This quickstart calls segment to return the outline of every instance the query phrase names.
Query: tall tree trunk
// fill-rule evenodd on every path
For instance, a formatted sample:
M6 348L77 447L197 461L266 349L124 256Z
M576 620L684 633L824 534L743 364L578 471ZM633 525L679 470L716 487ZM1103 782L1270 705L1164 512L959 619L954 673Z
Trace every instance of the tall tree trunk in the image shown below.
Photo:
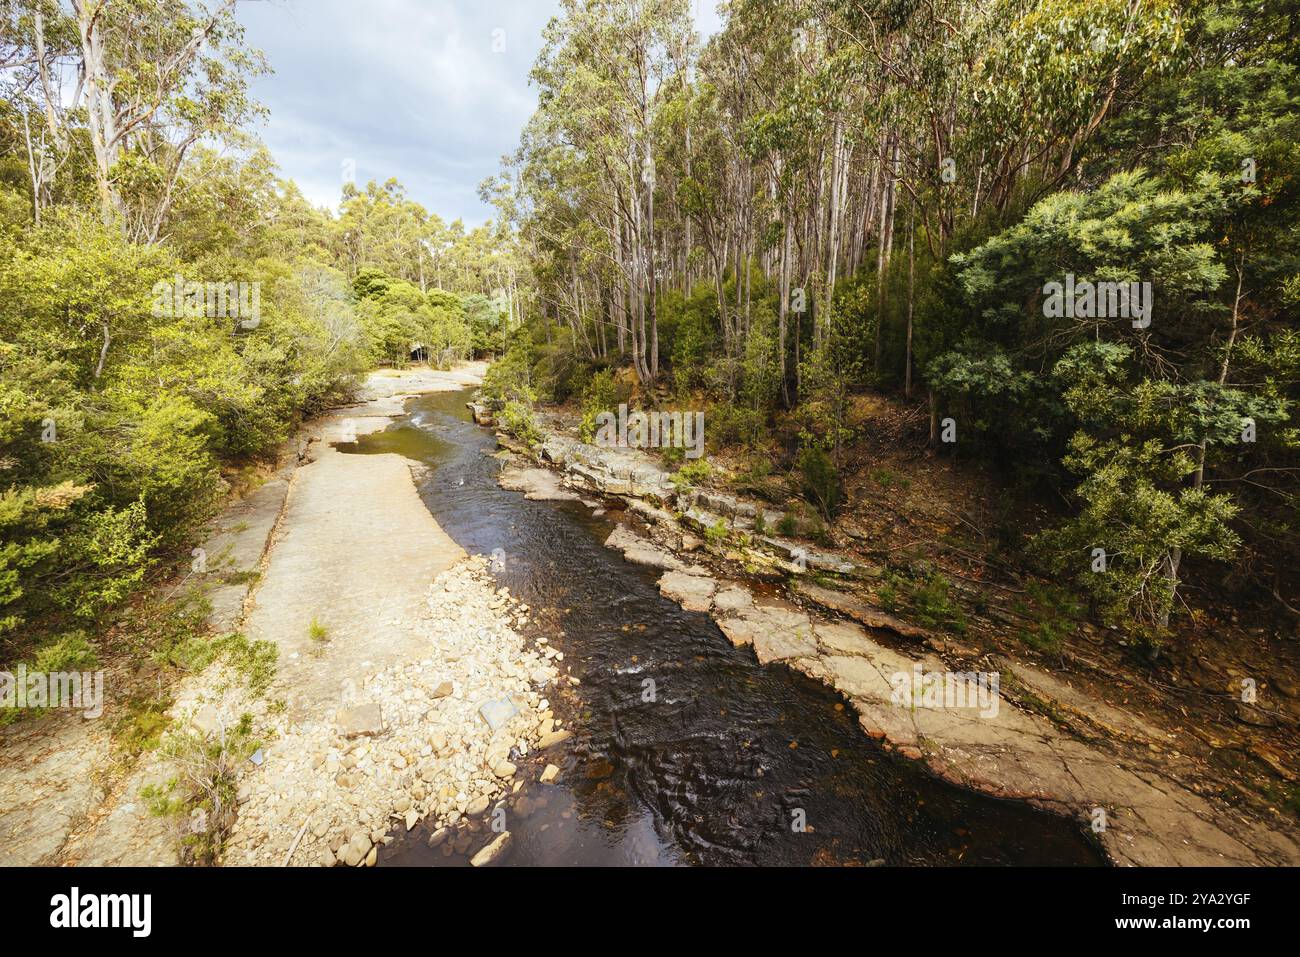
M898 156L898 136L891 130L887 135L887 143L885 153L889 156L887 168L882 175L880 205L880 223L878 241L877 274L877 321L874 353L873 370L879 375L883 354L883 335L887 297L886 288L892 241L896 171Z
M912 388L912 354L914 303L915 229L915 211L914 202L909 204L909 217L908 226L909 240L908 263L908 292L906 338L904 397L910 400Z

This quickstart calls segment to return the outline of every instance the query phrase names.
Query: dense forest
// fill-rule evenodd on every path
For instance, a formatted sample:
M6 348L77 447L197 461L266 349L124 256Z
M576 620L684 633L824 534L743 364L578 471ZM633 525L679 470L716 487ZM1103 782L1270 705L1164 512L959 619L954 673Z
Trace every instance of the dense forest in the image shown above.
M1290 0L916 0L732 0L722 30L701 44L685 0L565 0L532 71L540 104L501 172L482 186L514 230L529 272L527 320L488 383L500 400L577 400L590 413L637 392L645 404L707 409L709 449L739 451L742 469L788 468L828 523L845 499L841 470L863 427L852 411L862 395L884 395L922 413L902 439L949 459L990 463L1010 501L1051 500L1060 520L1008 546L1155 652L1194 610L1179 588L1197 566L1218 594L1285 618L1296 609L1297 512L1300 237L1296 229L1300 163L1300 6Z
M922 410L906 442L999 469L1003 498L1052 500L1061 520L1008 546L1156 650L1191 607L1179 589L1192 567L1226 581L1233 597L1280 614L1296 613L1300 239L1296 234L1298 7L1292 0L1185 5L1165 0L734 0L721 31L702 43L685 0L626 3L566 0L546 31L531 77L539 104L515 151L479 189L498 217L472 231L427 212L395 181L355 186L343 161L338 213L313 208L253 134L265 113L248 89L271 66L245 43L234 5L5 2L0 113L0 466L3 470L0 659L69 663L91 655L94 623L186 547L233 481L306 418L346 399L363 369L424 358L438 365L504 351L488 382L514 429L533 434L532 403L577 401L589 418L635 393L647 405L707 409L709 449L790 472L830 538L847 494L842 472L865 427L853 409L864 394Z
M361 4L327 0L253 8L236 0L0 0L0 865L789 865L1295 865L1300 671L1300 0L718 0L582 0ZM374 156L361 183L347 151Z
M270 67L244 45L233 1L208 10L181 2L118 4L14 0L0 6L0 449L0 662L33 661L51 672L88 664L100 624L175 558L188 562L191 538L225 493L308 417L347 398L359 374L378 363L405 364L413 355L441 365L491 351L516 311L515 266L491 226L470 229L427 212L394 180L359 188L342 175L338 215L311 206L250 132L264 112L249 95L249 83Z

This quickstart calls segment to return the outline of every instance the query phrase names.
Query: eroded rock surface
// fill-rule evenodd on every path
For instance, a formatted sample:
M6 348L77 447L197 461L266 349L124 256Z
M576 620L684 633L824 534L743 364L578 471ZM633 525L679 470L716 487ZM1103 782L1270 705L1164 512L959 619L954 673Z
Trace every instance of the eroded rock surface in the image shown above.
M1024 800L1090 824L1105 821L1098 837L1112 860L1126 865L1300 864L1300 844L1283 827L1270 827L1212 803L1179 784L1159 728L1095 699L1038 668L1004 662L996 664L1042 699L1084 718L1109 736L1095 741L1075 738L998 691L975 702L979 707L926 703L898 696L903 677L920 670L953 675L958 692L974 691L976 675L951 666L930 647L965 658L975 654L869 604L854 595L796 579L795 594L811 605L814 614L787 602L755 598L744 585L726 581L654 543L638 543L636 533L616 530L606 542L632 560L666 569L658 584L662 593L688 610L711 613L726 638L738 646L752 646L760 662L783 662L833 686L852 702L864 732L910 759L922 760L936 773L962 786L1001 797ZM685 541L722 517L745 529L759 508L716 494L678 496L664 491L649 459L633 450L598 450L555 434L546 440L544 458L564 469L575 483L627 498L628 510L654 527L656 539ZM812 553L778 539L758 538L778 550L777 565L789 573L811 568L853 577L873 577L881 572L830 553ZM912 645L905 654L882 643L873 633L887 633ZM675 503L677 516L658 505L661 500Z

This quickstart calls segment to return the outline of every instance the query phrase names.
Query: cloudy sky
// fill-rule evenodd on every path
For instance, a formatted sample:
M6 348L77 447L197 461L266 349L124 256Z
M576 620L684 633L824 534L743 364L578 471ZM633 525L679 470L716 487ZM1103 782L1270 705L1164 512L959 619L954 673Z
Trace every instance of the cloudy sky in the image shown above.
M345 173L351 167L358 185L396 175L414 199L449 221L460 216L469 227L484 222L492 212L477 198L477 184L498 169L500 157L517 146L518 133L536 105L536 90L528 84L528 73L541 44L541 30L558 9L558 0L260 0L237 5L248 45L264 50L275 73L254 83L254 95L271 110L270 120L259 132L282 167L314 204L336 207ZM692 0L698 28L705 37L718 28L715 0Z

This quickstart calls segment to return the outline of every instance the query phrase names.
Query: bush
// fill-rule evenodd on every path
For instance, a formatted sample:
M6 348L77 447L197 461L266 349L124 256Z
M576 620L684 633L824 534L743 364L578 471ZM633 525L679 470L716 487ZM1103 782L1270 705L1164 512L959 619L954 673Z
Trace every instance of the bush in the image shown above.
M720 518L711 526L705 530L705 537L707 542L712 545L720 545L726 541L730 533L730 529L725 519Z
M741 447L751 449L764 445L770 434L766 412L727 403L718 403L708 410L707 417L710 443L714 448Z
M506 403L498 418L503 430L523 443L531 450L536 448L545 438L530 407L522 402L512 400Z
M585 390L582 408L582 420L579 429L580 436L585 443L593 441L597 425L596 420L602 412L617 413L617 406L625 399L620 390L613 370L606 369L595 372Z
M803 447L798 458L802 490L805 497L827 521L832 519L842 504L843 490L839 473L827 454L814 444Z
M504 356L489 367L480 390L481 397L494 410L502 410L509 402L518 402L530 405L538 399L532 384L532 344L525 330L520 329L511 337Z
M889 612L906 611L924 627L962 634L967 630L966 613L949 597L950 584L946 578L925 563L905 573L891 569L885 572L875 598Z
M684 465L676 472L670 476L670 481L679 492L707 482L712 473L712 468L706 460L698 459Z

